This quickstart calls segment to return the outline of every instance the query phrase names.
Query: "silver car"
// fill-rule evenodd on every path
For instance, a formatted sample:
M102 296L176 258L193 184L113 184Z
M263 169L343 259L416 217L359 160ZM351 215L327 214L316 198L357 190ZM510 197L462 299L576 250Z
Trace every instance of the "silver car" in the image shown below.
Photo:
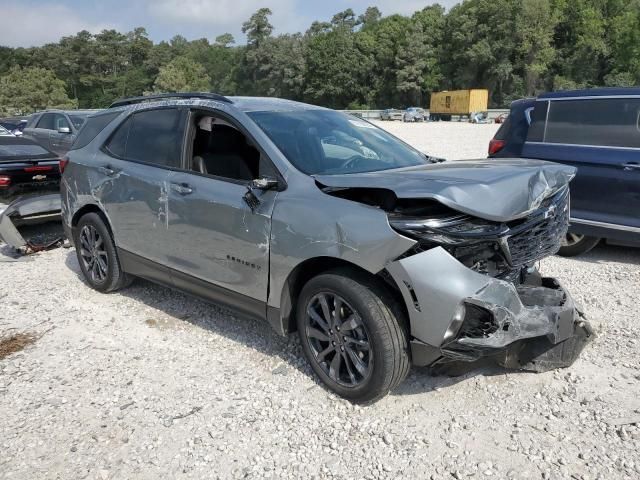
M63 156L70 148L87 117L97 112L99 110L71 110L67 111L59 110L46 110L32 115L28 120L23 132L24 137L35 141L47 149L61 156Z
M569 293L554 279L541 276L533 265L557 251L568 227L569 183L576 169L539 161L493 159L439 163L364 120L329 109L273 98L224 97L213 94L175 94L121 100L104 112L91 117L69 153L62 180L62 212L65 229L75 245L78 261L89 286L106 293L126 286L138 276L266 320L282 336L297 331L310 366L329 389L352 401L370 403L401 384L411 365L441 367L470 365L486 356L507 367L538 371L572 364L592 333Z
M425 112L422 108L416 107L410 107L405 110L402 118L404 122L423 122L427 116Z

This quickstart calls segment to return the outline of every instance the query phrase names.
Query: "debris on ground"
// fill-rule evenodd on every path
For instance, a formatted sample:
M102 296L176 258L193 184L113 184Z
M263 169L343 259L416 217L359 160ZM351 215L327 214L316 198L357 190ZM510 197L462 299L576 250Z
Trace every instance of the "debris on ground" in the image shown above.
M13 354L22 350L26 347L34 343L37 339L33 334L25 333L18 333L16 334L0 337L0 360L1 360Z

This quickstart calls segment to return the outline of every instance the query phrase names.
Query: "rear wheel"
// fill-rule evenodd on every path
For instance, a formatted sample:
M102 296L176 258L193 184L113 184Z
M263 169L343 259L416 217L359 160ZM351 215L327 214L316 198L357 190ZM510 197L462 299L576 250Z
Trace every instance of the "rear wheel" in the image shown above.
M405 378L410 367L407 336L401 325L403 320L401 311L383 288L370 278L351 270L337 270L314 277L304 287L299 298L297 309L297 326L304 352L313 369L327 387L339 395L355 402L371 402L384 396Z
M77 257L83 274L86 280L92 288L105 293L117 290L131 283L132 278L122 270L110 232L101 217L96 213L92 212L82 216L73 232Z
M560 256L569 257L575 256L586 253L594 248L600 242L600 238L587 236L579 234L568 232L562 242L561 247L558 253Z

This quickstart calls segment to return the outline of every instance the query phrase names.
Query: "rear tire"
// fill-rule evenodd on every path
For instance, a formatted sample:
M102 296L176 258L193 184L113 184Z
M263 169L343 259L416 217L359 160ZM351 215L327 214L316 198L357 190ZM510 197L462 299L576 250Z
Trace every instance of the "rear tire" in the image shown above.
M80 267L86 281L94 289L104 293L115 291L128 285L132 282L133 278L122 270L111 234L100 215L92 212L82 216L73 231L74 242L77 256Z
M313 369L327 387L340 396L356 403L372 402L384 396L402 382L409 372L410 362L407 334L402 325L404 320L402 311L383 286L370 277L351 269L338 269L314 277L304 287L299 297L296 314L298 331L304 352Z
M558 255L565 257L571 257L583 254L588 252L598 245L601 239L600 238L570 233L567 234L558 253Z

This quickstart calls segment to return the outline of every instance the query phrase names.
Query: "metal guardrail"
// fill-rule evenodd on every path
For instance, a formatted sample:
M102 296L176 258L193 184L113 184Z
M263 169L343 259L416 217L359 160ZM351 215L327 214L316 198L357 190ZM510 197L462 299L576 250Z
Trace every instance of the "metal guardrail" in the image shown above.
M371 120L380 119L380 115L383 110L343 110L343 112L361 117L367 119ZM500 114L509 112L509 109L488 109L488 118L493 119L499 116ZM425 113L429 114L429 110L425 109ZM457 119L458 116L452 116Z

